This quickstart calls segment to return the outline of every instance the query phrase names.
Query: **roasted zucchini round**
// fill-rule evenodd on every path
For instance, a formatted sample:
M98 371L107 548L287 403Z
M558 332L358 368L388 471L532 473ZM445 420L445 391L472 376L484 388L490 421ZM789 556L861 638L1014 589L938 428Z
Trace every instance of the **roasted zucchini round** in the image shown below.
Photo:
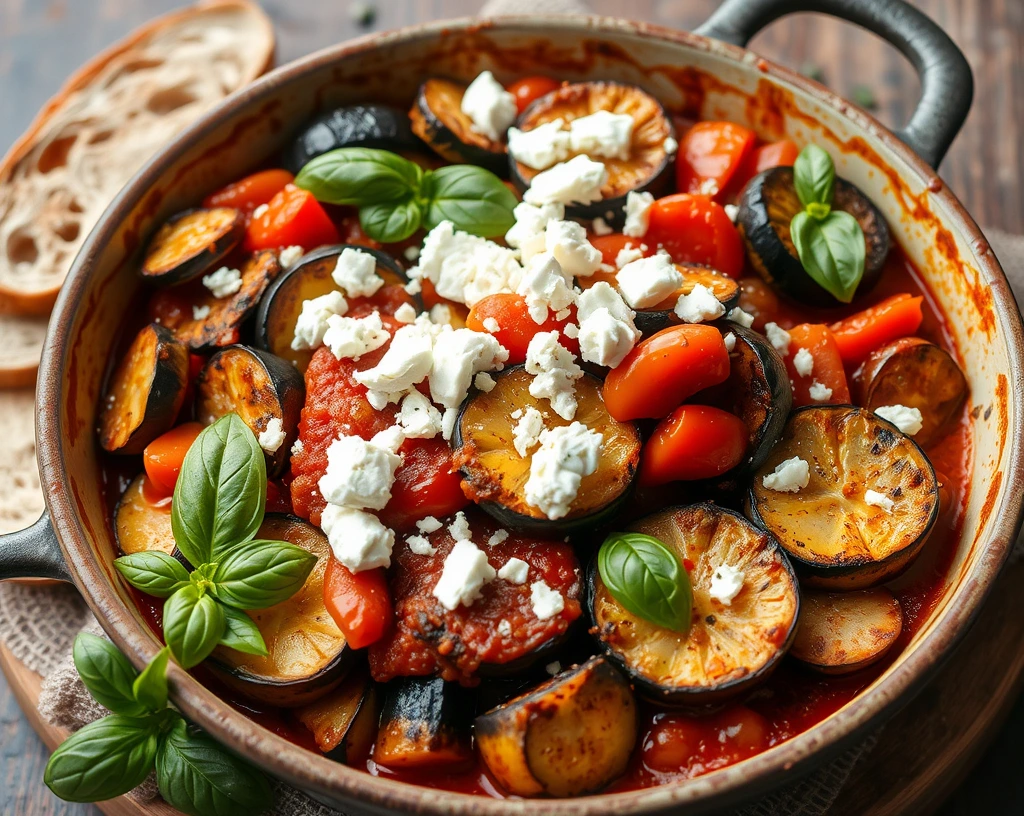
M378 148L395 152L418 149L421 145L411 131L408 117L401 110L384 105L359 104L342 107L319 115L307 123L282 154L282 165L295 175L311 160L331 150L348 147Z
M147 476L143 472L131 482L122 495L115 510L114 527L117 544L122 553L128 555L146 551L161 551L169 555L176 553L176 546L171 524L171 505L169 497L156 503L147 496L146 485Z
M890 424L867 410L850 406L809 406L793 412L780 440L754 476L749 493L748 508L751 518L778 538L808 586L838 589L866 588L889 580L907 568L920 552L937 519L939 491L934 469L918 445ZM795 490L791 484L771 489L763 483L783 462L798 457L809 465L808 484Z
M507 177L506 144L502 141L496 141L473 129L471 119L461 110L462 100L467 86L447 79L433 78L424 82L417 91L416 99L409 113L412 131L440 156L448 161L456 163L471 163L485 168L502 177Z
M173 426L184 401L188 382L189 352L185 345L176 339L169 330L157 324L150 324L141 330L135 337L109 383L101 407L99 422L99 441L105 451L121 454L139 454L155 438Z
M731 511L706 503L663 510L633 523L628 529L655 537L678 556L690 576L692 591L692 622L688 634L682 634L633 615L614 598L603 583L594 559L588 574L588 602L595 635L613 660L621 665L643 695L655 701L673 705L699 705L717 703L751 689L769 676L790 646L795 632L800 600L796 578L788 560L773 536ZM741 571L743 586L727 605L711 595L712 578L723 565Z
M521 529L533 529L559 535L595 526L610 519L626 500L639 463L641 439L635 424L614 420L605 408L600 379L587 373L577 381L575 388L578 407L573 420L604 435L597 469L590 476L584 476L567 515L557 520L549 520L541 510L526 501L525 487L530 474L533 454L520 455L515 446L515 430L522 414L532 407L542 415L544 427L551 428L572 424L554 413L547 400L533 397L528 390L533 377L520 365L495 375L496 385L490 392L473 392L462 406L453 437L453 463L463 474L463 492L504 526Z
M188 210L169 219L157 232L151 240L140 270L142 277L150 282L163 285L180 284L193 279L208 271L242 240L245 230L245 217L240 210L227 207Z
M309 704L295 709L295 716L312 734L318 747L328 758L349 765L355 765L368 757L376 737L379 712L379 695L377 686L370 678L364 665L353 669L337 688L325 696Z
M790 234L790 221L803 208L794 185L793 168L780 166L769 169L755 176L747 185L740 196L737 223L743 237L752 266L762 278L778 291L803 304L824 307L842 305L835 297L812 279L802 267ZM857 220L863 231L866 243L865 271L854 297L870 291L880 278L891 240L888 224L878 208L853 184L836 177L832 209L848 212Z

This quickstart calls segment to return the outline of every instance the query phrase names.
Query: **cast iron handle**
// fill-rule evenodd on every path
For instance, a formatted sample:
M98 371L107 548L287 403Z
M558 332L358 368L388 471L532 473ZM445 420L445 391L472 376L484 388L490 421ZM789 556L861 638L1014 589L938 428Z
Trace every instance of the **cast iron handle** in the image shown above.
M0 580L27 578L45 578L71 582L71 577L55 533L52 526L48 512L44 512L36 523L21 531L0 536Z
M925 14L901 0L726 0L695 33L743 47L759 31L777 19L793 12L819 12L856 24L880 36L901 51L912 63L920 78L922 90L918 105L905 128L895 134L932 167L937 167L966 119L973 95L973 75L966 58L945 32Z

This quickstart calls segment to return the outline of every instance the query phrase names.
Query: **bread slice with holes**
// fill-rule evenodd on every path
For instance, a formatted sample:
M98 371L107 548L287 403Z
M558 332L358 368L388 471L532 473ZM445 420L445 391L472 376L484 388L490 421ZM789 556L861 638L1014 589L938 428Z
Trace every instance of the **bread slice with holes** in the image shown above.
M0 314L0 388L17 388L34 385L48 322L47 316Z
M42 513L44 505L36 458L34 423L35 418L34 393L31 387L0 392L0 414L3 418L4 433L0 438L0 535L23 529L35 521Z
M249 83L272 65L275 35L269 19L257 5L247 0L213 0L155 19L83 66L45 107L0 164L0 313L47 314L82 242L119 189L165 143L228 94Z

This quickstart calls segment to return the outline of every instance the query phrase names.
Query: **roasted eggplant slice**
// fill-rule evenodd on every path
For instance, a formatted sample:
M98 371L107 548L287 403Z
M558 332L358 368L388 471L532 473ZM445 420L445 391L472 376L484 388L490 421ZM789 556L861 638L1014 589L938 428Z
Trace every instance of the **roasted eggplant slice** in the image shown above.
M475 164L485 168L502 177L507 177L508 168L506 144L501 141L495 141L473 129L471 119L460 109L467 86L447 79L433 78L424 82L417 91L416 99L409 113L412 131L440 156L450 162Z
M622 666L642 694L657 702L676 705L698 705L717 703L747 691L768 678L789 647L795 633L799 604L797 582L792 567L774 538L736 513L706 503L664 510L632 523L629 530L653 536L675 552L689 573L692 589L692 621L689 633L684 635L635 616L616 601L605 586L594 562L588 574L588 599L594 626L593 632L613 660ZM723 566L739 571L742 585L727 605L711 594L713 577Z
M375 297L383 313L391 313L403 303L415 303L411 297L398 289L408 281L401 267L390 255L380 251L353 245L336 245L322 247L307 254L275 281L263 298L256 316L256 345L293 364L300 372L304 372L314 351L293 349L294 331L304 302L340 289L331 277L343 249L352 248L374 255L377 259L376 273L386 282ZM351 312L363 298L347 299Z
M515 447L516 426L530 407L541 413L545 429L572 424L554 413L548 400L533 397L528 389L533 378L521 365L507 369L494 377L497 385L489 392L474 392L464 404L455 426L453 464L462 471L464 492L504 526L561 534L595 526L611 518L627 498L639 461L641 438L634 424L613 420L605 407L599 378L588 374L576 381L577 410L573 420L604 435L597 470L583 478L568 515L553 521L548 519L541 509L527 503L525 485L530 475L533 452L521 455Z
M99 441L105 451L121 454L139 454L154 439L174 425L185 397L188 378L189 350L165 328L157 324L150 324L141 330L131 344L109 383L101 408L99 423Z
M242 212L234 208L218 207L210 209L194 209L176 215L160 228L150 242L140 271L143 278L151 282L163 285L180 284L193 279L208 271L241 241L245 230L245 218Z
M290 542L316 555L318 560L302 588L289 599L269 608L247 612L262 633L268 652L267 656L251 655L223 647L216 648L209 662L222 681L253 700L280 708L292 708L305 705L327 694L340 684L351 666L354 653L325 607L323 593L324 575L331 552L326 536L317 528L296 517L284 514L267 514L256 538Z
M475 737L480 755L493 775L508 792L520 796L576 796L602 789L625 772L637 739L638 723L637 706L628 682L604 657L595 657L581 665L570 668L534 689L476 718Z
M171 525L171 513L170 498L157 502L147 495L146 486L147 476L143 472L133 480L122 495L116 508L114 522L116 541L121 552L127 555L156 550L170 555L175 553L176 546Z
M814 281L802 267L790 234L790 221L803 207L794 188L793 168L780 166L764 171L753 178L744 189L740 197L737 222L746 245L748 257L757 273L776 290L802 304L824 307L841 305L834 296ZM847 212L857 219L865 235L866 254L864 275L854 297L870 291L880 278L884 262L889 252L891 239L888 224L878 208L854 185L837 177L832 208Z
M319 115L308 123L284 152L282 158L283 166L296 175L304 165L314 158L332 150L348 147L361 147L385 149L394 152L417 149L422 146L411 131L408 118L401 110L383 105L367 105L359 104L339 108Z
M394 769L417 769L440 768L455 770L472 762L471 726L474 709L473 694L455 683L448 682L436 677L402 677L394 680L387 686L379 728L373 751L373 760L379 765Z
M859 396L859 404L871 410L888 405L902 405L921 410L922 428L913 437L924 448L941 438L952 422L959 414L968 394L968 385L963 372L947 351L923 339L910 337L891 341L873 352L854 374L854 384Z
M351 671L338 688L316 701L295 710L296 718L306 726L312 734L320 750L329 758L344 764L353 765L368 758L376 736L379 710L378 687L372 681L364 666Z
M821 673L833 675L850 673L866 667L881 659L895 643L902 629L902 610L896 598L884 586L872 589L849 592L828 592L805 590L802 594L798 630L790 654L809 667Z
M305 385L302 375L288 362L267 352L241 346L231 346L215 353L202 369L196 383L196 419L204 425L209 425L228 413L237 413L258 438L267 458L269 476L275 476L283 469L288 460L290 448L298 437L298 425L305 398Z
M749 493L748 510L752 519L776 536L800 572L802 582L809 586L837 589L862 589L887 581L906 569L922 549L936 521L940 492L933 467L916 442L866 409L849 406L811 406L793 412L781 439L755 475ZM775 470L796 457L808 464L808 482L803 488L784 473L775 477Z
M629 114L633 119L632 139L628 158L592 157L604 163L608 171L608 180L602 189L602 200L589 204L574 204L566 207L566 217L584 219L603 218L617 230L624 224L625 197L629 191L652 193L656 198L668 192L672 183L673 155L665 150L665 139L676 137L672 122L659 102L637 86L606 80L565 85L533 102L518 119L516 127L525 132L560 118L567 123L602 110L617 114ZM509 156L509 163L512 182L521 190L525 190L539 170L531 168Z

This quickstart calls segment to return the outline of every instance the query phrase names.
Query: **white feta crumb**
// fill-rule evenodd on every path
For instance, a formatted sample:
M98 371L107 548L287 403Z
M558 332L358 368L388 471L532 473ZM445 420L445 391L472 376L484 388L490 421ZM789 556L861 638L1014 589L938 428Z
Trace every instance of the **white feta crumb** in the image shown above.
M422 289L422 285L420 279L414 278L402 287L409 295L416 295L421 293Z
M564 611L564 600L561 594L552 588L542 579L531 584L531 603L534 614L539 620L546 620Z
M690 293L681 295L676 302L674 309L675 314L685 323L699 323L704 321L717 319L725 313L725 308L710 289L702 284L696 283Z
M562 667L560 661L554 661L545 665L545 670L551 677L558 675L561 671Z
M338 360L345 359L359 360L362 356L383 346L390 338L390 334L384 327L379 312L375 311L362 318L353 318L331 314L327 321L327 329L323 336L323 342Z
M794 368L797 374L803 377L808 377L812 374L814 367L814 359L810 352L805 348L798 349L793 358L793 362Z
M623 234L632 237L641 238L647 233L649 226L650 211L654 201L654 196L648 192L641 192L629 191L626 196L625 209L625 224L623 228Z
M484 372L480 372L475 375L473 382L475 388L481 392L488 393L494 389L496 382L494 378L488 373Z
M498 546L508 539L509 535L508 531L504 529L498 529L488 538L487 545L490 547Z
M876 415L896 426L902 433L913 436L923 428L923 415L919 409L897 404L895 405L883 406L873 410Z
M287 269L294 265L304 254L304 248L298 245L291 245L279 251L279 264L283 269Z
M321 527L327 537L335 558L353 573L371 569L390 566L392 552L394 544L394 532L383 525L377 517L362 510L328 504L321 515Z
M472 307L478 301L491 294L515 292L522 271L515 252L478 236L456 230L451 221L443 221L431 230L425 238L418 265L409 270L410 277L430 279L439 297Z
M530 394L537 399L548 399L554 412L564 419L571 420L575 416L577 405L575 394L575 381L583 376L583 371L575 362L573 354L558 342L558 331L538 332L531 340L528 346L525 366L528 373L534 375L529 387Z
M865 491L864 500L867 505L881 508L888 513L892 513L894 505L894 501L884 493L869 489Z
M456 541L463 540L468 540L472 537L467 517L463 511L459 511L456 515L455 519L450 523L448 529L450 534Z
M448 304L442 303L435 303L429 311L429 318L431 322L439 326L452 325L452 311Z
M564 220L565 206L559 203L548 203L538 206L525 202L521 202L512 210L515 222L505 235L505 240L508 245L519 250L520 260L525 264L535 255L545 251L547 223Z
M366 396L367 401L375 411L383 411L392 401L391 397L396 395L391 395L385 392L372 389L368 389Z
M616 254L615 268L620 270L629 264L644 258L644 248L627 245Z
M378 432L370 440L371 445L398 455L399 450L405 442L406 438L404 431L400 425L394 425Z
M291 348L295 350L310 350L320 346L327 330L330 317L336 315L345 315L349 305L340 291L333 291L323 295L303 302L293 333Z
M557 163L566 161L570 154L570 133L564 129L565 119L557 118L551 121L541 124L526 132L514 127L508 129L508 151L517 161L535 170L543 170Z
M417 316L417 312L414 306L408 303L404 303L395 310L394 317L399 322L407 324L415 322Z
M529 476L524 487L524 495L527 503L541 510L548 519L555 520L568 514L576 497L583 477L592 474L597 468L603 443L603 435L578 422L545 430L539 436L540 447L533 453Z
M514 95L508 92L495 78L491 72L485 70L476 77L465 90L460 105L461 110L471 121L473 130L486 136L493 141L501 141L505 133L515 120L517 112L517 105Z
M427 556L433 556L436 552L436 548L432 546L426 537L419 535L411 535L406 538L406 542L411 552L418 555Z
M535 408L529 405L513 429L513 440L514 448L521 457L525 458L531 449L538 444L538 439L544 428L543 415Z
M429 319L417 319L415 323L403 326L396 331L387 350L375 367L354 374L355 380L372 391L386 395L403 394L425 379L429 375L433 361L433 347L435 328L429 323Z
M668 155L672 155L676 153L678 149L678 142L673 136L667 136L663 143L663 148Z
M595 217L591 223L591 231L597 236L602 236L610 234L614 232L613 228L601 217Z
M582 357L585 361L614 368L619 365L640 338L640 333L636 328L634 322L635 313L630 310L622 298L608 283L600 281L578 296L577 315L580 322L578 334Z
M589 243L584 226L572 221L554 220L547 223L545 233L545 249L552 254L567 275L571 277L587 277L594 274L600 268L603 254Z
M414 264L419 258L421 250L419 246L415 245L411 245L403 251L403 255L406 260Z
M723 563L713 573L709 589L709 596L724 605L729 606L742 589L744 580L744 572L740 569Z
M737 340L736 341L736 336L732 331L723 336L723 341L728 352L732 352L735 348Z
M523 414L522 409L515 409L510 415L512 419L519 419Z
M446 408L442 415L442 438L446 441L450 441L453 435L459 412L457 408Z
M819 403L824 402L830 399L833 393L832 389L826 386L820 382L815 380L811 385L808 392L810 399Z
M442 432L442 415L429 399L417 390L413 388L402 399L396 419L407 438L415 438L432 439Z
M258 443L263 450L270 454L276 453L284 442L286 437L283 427L283 423L281 419L277 417L271 417L267 424L266 428L258 434L257 439Z
M422 534L428 535L440 529L444 525L440 520L433 516L428 516L415 522L415 525Z
M734 307L727 315L727 319L740 325L746 328L750 328L753 324L754 320L754 316L739 307Z
M770 322L765 325L765 334L771 345L783 356L788 355L791 339L790 334L785 330L780 327L774 322Z
M401 463L401 457L391 451L355 436L342 436L331 443L327 450L328 465L318 484L320 493L327 502L335 505L357 509L368 508L378 510L383 509L389 500L396 470Z
M564 336L570 339L577 339L579 336L579 327L575 324L570 323L563 326L562 332Z
M780 492L797 493L809 484L809 466L806 460L799 457L793 457L782 462L774 469L773 473L765 475L762 480L764 488Z
M209 317L212 308L208 305L197 306L193 304L192 309L193 319L197 321L204 320Z
M430 390L433 401L447 408L457 408L466 398L475 374L500 368L510 355L492 335L464 328L440 333L433 347L433 363L429 377Z
M460 605L471 606L475 600L479 598L484 585L495 579L497 573L489 563L486 554L471 541L463 539L457 541L445 560L440 578L431 592L447 610L453 611Z
M726 204L723 208L728 218L735 224L737 220L739 211L739 206L732 204Z
M573 152L608 158L616 158L624 161L629 159L635 118L630 114L618 114L605 110L598 110L591 114L574 119L569 124L570 147Z
M551 253L545 252L532 257L522 275L517 292L525 301L531 318L537 325L542 325L547 321L549 311L557 311L566 308L574 302L575 294L572 288L572 279Z
M304 452L304 445L302 439L296 439L291 448L291 455L294 456Z
M501 327L496 318L489 316L484 318L482 322L483 327L490 333L495 334L501 330Z
M642 309L656 305L676 292L682 284L683 276L667 256L660 254L631 262L617 272L616 281L618 288L627 304L634 309Z
M604 164L581 154L565 162L560 163L536 175L524 195L524 200L531 204L539 205L547 203L586 204L601 200L602 196L601 189L608 181L608 172Z
M519 586L525 583L528 575L529 565L526 561L513 557L508 560L497 572L497 577Z
M508 637L512 635L512 628L510 623L506 618L499 621L497 628L497 633L503 637Z
M339 254L332 277L336 284L350 297L368 297L374 295L384 284L384 280L376 273L377 259L369 253L361 250L348 247Z
M203 285L218 299L225 298L236 293L241 289L243 281L240 270L223 266L202 278Z

